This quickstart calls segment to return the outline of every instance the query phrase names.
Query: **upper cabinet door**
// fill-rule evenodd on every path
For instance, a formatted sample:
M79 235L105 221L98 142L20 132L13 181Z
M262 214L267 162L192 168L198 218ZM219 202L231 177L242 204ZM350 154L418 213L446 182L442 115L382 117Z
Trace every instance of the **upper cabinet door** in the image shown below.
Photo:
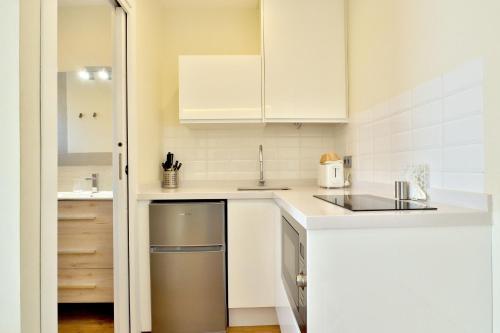
M262 122L261 81L261 56L257 55L193 55L179 57L179 105L180 111L179 116L181 123Z
M345 8L344 0L263 0L263 36L265 87L265 121L270 122L345 122L347 118L347 106Z

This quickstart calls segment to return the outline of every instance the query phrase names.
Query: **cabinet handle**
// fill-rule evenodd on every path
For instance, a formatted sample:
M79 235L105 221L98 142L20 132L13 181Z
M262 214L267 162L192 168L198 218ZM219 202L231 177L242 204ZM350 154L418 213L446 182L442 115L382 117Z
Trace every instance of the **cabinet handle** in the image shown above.
M58 221L91 221L96 220L96 216L59 216L58 219Z
M87 290L92 289L96 289L96 284L60 284L59 286L58 284L58 289L71 290L80 290L84 289Z
M87 255L96 254L97 250L95 249L69 249L65 250L59 250L58 253L60 255Z

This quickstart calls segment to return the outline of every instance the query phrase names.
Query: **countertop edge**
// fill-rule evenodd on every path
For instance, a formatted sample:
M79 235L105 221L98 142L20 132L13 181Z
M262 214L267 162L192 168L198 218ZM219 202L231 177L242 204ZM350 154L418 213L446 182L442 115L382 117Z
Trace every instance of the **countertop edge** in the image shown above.
M61 201L113 201L113 198L59 198L56 200Z
M137 201L170 200L188 200L205 199L209 200L224 199L228 200L237 199L274 199L274 192L270 191L263 192L245 191L246 192L235 192L234 193L228 192L220 193L222 192L211 192L189 193L168 192L156 193L141 193L137 194Z
M212 200L216 199L231 200L273 199L281 210L283 209L301 224L306 230L351 229L401 228L432 227L487 226L491 226L491 213L487 211L469 209L458 207L456 211L443 210L438 213L432 212L387 212L383 214L370 212L361 212L350 214L345 214L322 216L309 215L284 198L282 194L289 191L235 191L221 192L197 189L190 192L180 192L173 190L159 192L139 193L136 198L138 201L171 200Z
M465 227L492 226L489 213L477 211L479 212L457 213L446 213L429 215L396 214L389 214L381 216L371 215L361 215L341 216L328 220L322 217L308 217L305 224L308 230L343 229L365 229L402 228L414 228L437 227L441 228L452 227Z

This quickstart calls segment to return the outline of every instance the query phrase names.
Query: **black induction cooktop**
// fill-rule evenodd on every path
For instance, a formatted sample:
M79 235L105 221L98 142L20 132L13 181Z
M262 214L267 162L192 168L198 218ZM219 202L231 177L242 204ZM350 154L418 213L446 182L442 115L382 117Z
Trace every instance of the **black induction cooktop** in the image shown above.
M314 195L314 197L353 211L395 211L418 210L438 210L436 208L431 207L424 203L409 201L405 201L392 199L370 195Z

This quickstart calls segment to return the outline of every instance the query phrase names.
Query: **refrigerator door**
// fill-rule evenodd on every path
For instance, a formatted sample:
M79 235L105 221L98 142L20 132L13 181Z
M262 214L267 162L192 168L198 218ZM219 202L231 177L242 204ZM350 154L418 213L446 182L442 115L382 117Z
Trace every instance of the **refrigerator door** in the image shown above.
M152 332L159 333L203 333L226 332L227 320L226 291L225 284L225 252L221 251L207 252L162 252L161 248L155 248L151 254L152 314Z
M224 202L195 202L193 203L152 203L150 206L150 242L151 246L196 246L219 245L225 244L225 232L224 228L225 222L225 210Z

